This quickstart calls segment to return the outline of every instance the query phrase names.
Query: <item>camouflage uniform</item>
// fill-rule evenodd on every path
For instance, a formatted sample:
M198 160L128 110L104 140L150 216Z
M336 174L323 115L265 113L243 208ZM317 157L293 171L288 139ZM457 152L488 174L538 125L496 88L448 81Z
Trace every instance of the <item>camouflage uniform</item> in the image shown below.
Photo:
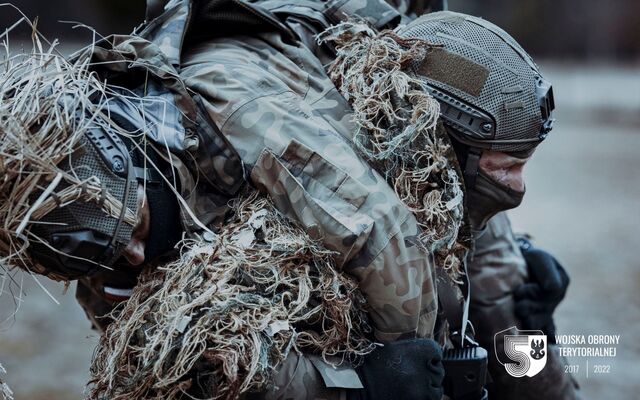
M154 20L137 36L113 37L95 47L94 59L107 62L95 69L112 83L127 73L129 81L143 76L148 82L142 95L162 96L162 89L169 92L167 102L181 112L165 114L164 125L173 129L167 144L176 156L174 164L180 172L182 194L203 223L212 223L224 212L225 204L248 182L270 196L281 212L297 221L328 248L336 251L336 265L359 281L361 290L367 298L375 336L380 342L412 337L430 337L433 333L437 309L434 270L429 257L417 244L418 227L414 216L398 198L392 188L356 154L350 143L350 135L355 131L350 118L350 108L326 75L322 64L307 47L294 40L295 34L268 13L246 2L232 1L228 3L248 7L270 26L255 35L204 39L198 35L189 37L184 47L180 45L194 23L207 24L201 18L209 11L193 12L188 1L172 1L161 16ZM362 386L352 368L337 370L317 359L291 354L275 378L274 390L266 398L300 398L299 388L304 387L308 398L340 398L345 392L339 388L356 388ZM118 284L103 274L82 282L78 291L81 302L93 307L90 317L108 310L114 303L85 299ZM186 215L185 229L197 235L197 229ZM166 133L149 133L152 138L166 138Z
M354 131L350 118L350 108L325 74L323 65L330 53L316 46L313 37L319 27L312 24L323 18L330 24L345 16L339 11L358 12L385 9L373 15L379 28L399 21L401 14L377 0L361 0L348 4L343 0L330 2L332 13L322 13L318 2L272 0L263 2L273 13L242 0L229 0L227 4L251 10L268 28L248 36L205 37L198 35L187 36L194 23L192 5L188 1L172 0L160 17L151 21L139 35L113 37L96 47L94 58L99 61L112 61L97 70L106 78L117 78L124 74L146 79L151 76L143 95L164 96L174 111L164 115L163 123L171 130L169 143L181 181L182 194L200 220L206 224L219 222L228 199L236 195L247 181L271 197L282 212L298 221L329 248L337 251L336 262L344 271L356 277L369 302L376 337L383 342L412 336L429 337L433 334L437 305L433 269L428 256L415 245L418 231L416 220L382 178L361 159L350 145L350 136ZM344 388L359 388L360 382L351 368L334 369L317 358L291 353L275 377L272 390L253 397L339 399L345 396ZM108 321L93 318L107 313L116 302L105 298L104 287L132 287L136 277L117 277L104 273L80 283L77 295L92 320L104 328ZM491 299L507 294L519 282L517 274L502 282L502 276L483 269L482 253L479 249L471 275L472 279L492 280L500 293L496 296L492 290L473 292ZM186 214L182 220L186 230L197 235L197 228ZM475 301L476 318L482 319L483 302ZM166 134L157 133L155 139L166 138ZM512 309L507 307L504 312L512 316Z
M433 269L426 254L415 245L418 228L415 218L382 177L370 168L351 147L348 138L354 130L350 122L348 105L325 75L323 67L306 48L285 43L279 33L267 33L259 36L219 39L185 48L181 74L189 88L202 95L209 116L240 156L251 183L271 197L278 208L286 215L298 221L313 237L321 239L326 247L337 252L336 263L338 267L357 278L368 302L377 340L388 341L401 337L430 336L435 320L436 305L433 284Z
M514 378L507 374L505 368L495 359L494 336L499 331L521 325L515 315L513 293L514 289L527 281L527 265L514 236L508 216L504 212L498 214L489 221L487 227L475 240L475 251L468 264L469 279L471 286L470 318L475 328L477 341L489 351L489 369L493 382L493 390L490 394L490 399L532 399L574 400L580 399L577 384L570 374L564 372L565 359L560 357L557 346L550 345L547 354L547 362L545 368L533 378Z

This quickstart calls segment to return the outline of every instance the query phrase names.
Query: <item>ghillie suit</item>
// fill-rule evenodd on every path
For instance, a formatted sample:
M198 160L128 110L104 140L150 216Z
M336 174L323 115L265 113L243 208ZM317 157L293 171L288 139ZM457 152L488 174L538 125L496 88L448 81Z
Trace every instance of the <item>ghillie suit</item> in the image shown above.
M268 338L267 342L275 340L265 331L268 326L247 324L258 328L245 337L250 343L238 344L240 348L254 348L258 354L267 354L266 363L246 366L247 360L238 360L238 370L223 367L223 363L212 365L207 357L212 353L198 348L189 357L177 358L172 352L164 353L156 359L148 357L156 350L154 341L167 336L167 319L150 326L137 320L138 314L134 313L134 305L151 304L159 308L150 310L145 316L160 314L165 303L172 304L169 298L158 299L149 289L160 287L160 274L167 274L164 278L166 283L189 276L188 268L179 270L179 276L170 275L163 269L153 273L145 273L134 290L131 308L125 305L122 311L112 314L116 320L105 337L99 354L117 354L130 356L125 362L136 367L129 369L112 362L125 360L97 357L93 372L94 396L136 396L137 390L149 390L146 395L153 396L154 390L158 396L181 396L188 386L195 390L203 387L196 380L205 378L199 375L196 366L203 363L216 379L215 395L232 397L250 390L258 390L269 382L269 375L286 354L290 342L307 351L349 357L367 352L371 348L363 333L367 330L361 318L359 301L344 303L354 287L346 284L342 274L325 275L326 259L331 255L337 269L344 268L359 279L358 286L367 296L368 310L374 321L377 336L387 340L394 340L404 335L428 336L432 334L436 305L431 264L427 257L429 249L438 247L439 243L452 242L457 226L442 230L437 227L444 221L442 215L430 221L420 221L423 227L431 227L428 240L424 236L416 241L422 234L414 222L413 214L420 214L439 201L439 193L429 205L419 204L424 197L422 191L406 190L403 184L393 185L402 199L410 199L412 209L407 210L384 181L353 157L340 135L325 135L329 129L336 129L339 134L349 135L354 131L341 128L349 124L330 124L318 118L314 120L294 119L292 124L284 124L279 137L270 137L264 151L260 143L231 135L245 131L234 129L235 120L227 124L215 119L227 115L210 111L209 115L217 125L230 130L222 132L243 157L244 165L253 165L252 176L255 185L268 194L279 210L299 212L298 218L302 219L298 233L307 233L333 251L321 254L318 270L319 280L331 283L320 286L312 283L311 288L331 288L327 296L316 290L317 299L309 303L314 309L320 303L325 309L305 314L310 320L304 323L297 321L297 326L289 324L298 334L291 333L292 341L286 341L287 330L280 331L276 345L256 344L251 340L256 337ZM319 110L326 106L327 120L339 121L349 109L342 99L330 90L333 86L312 58L308 56L305 61L314 73L311 90L300 88L305 95L305 102ZM338 341L312 343L313 334L301 334L315 328L318 333L330 326L335 309L349 308L352 312L335 331ZM430 130L438 112L427 101L415 113L403 109L402 114L411 115L420 120L416 131ZM408 173L407 177L399 178L413 180L411 171L416 169L414 164L406 160L401 164L371 161L379 172L388 178L395 175L393 171L398 165ZM270 168L280 162L276 154L288 157L289 166L299 179L298 184L286 177L284 168L277 177ZM201 332L199 322L206 314L176 320L184 332ZM288 194L296 195L298 189L288 192L292 184L303 185L310 196L302 202L288 205L293 199ZM82 115L98 116L101 109L92 98L92 103L83 108L82 104L76 106L83 110ZM407 139L426 140L416 133L409 133L395 149L405 148ZM288 113L282 118L295 118L311 114L310 110L301 108L298 113ZM264 296L270 298L285 286L265 288ZM225 331L223 342L232 343L238 332ZM309 265L309 257L318 253L308 249L301 261L302 265ZM315 215L310 220L308 210L315 207L326 214ZM106 118L106 125L126 135L120 127ZM326 230L327 222L334 224L337 220L339 231ZM215 183L225 184L236 177L226 175ZM281 46L275 34L268 38L274 47ZM453 260L444 258L453 273L457 268ZM131 52L128 42L115 42L114 47L119 45ZM127 374L137 377L136 386L131 386ZM225 163L223 172L243 171L241 168L228 168ZM184 67L187 84L196 85ZM169 387L150 387L151 383L168 383ZM338 170L333 165L337 160L349 160L349 164L338 164ZM332 317L323 324L318 321L319 315ZM315 242L308 241L301 248L315 248ZM161 290L158 295L173 296L175 292ZM57 206L53 190L42 197L51 197ZM245 86L250 89L263 87L245 82ZM119 57L127 57L130 53L115 51ZM93 76L83 66L81 75ZM205 99L207 87L198 87ZM216 332L207 331L207 337L216 338ZM321 301L324 297L338 302L339 307L327 300ZM336 175L327 175L322 171L337 171ZM202 346L208 339L192 342ZM304 137L286 136L307 132ZM138 45L143 41L135 37L132 42ZM450 206L452 210L460 205L454 201ZM136 350L144 345L153 350ZM204 274L202 270L195 269L194 274ZM285 192L271 193L283 187ZM219 259L207 259L214 265ZM226 230L222 230L219 237L224 238ZM292 272L307 273L302 268ZM119 93L108 93L112 97L118 97ZM294 98L287 96L285 105ZM144 63L136 60L138 69ZM106 61L101 67L107 68L110 64ZM312 96L318 96L318 101L312 102ZM294 163L303 159L306 165ZM391 263L387 262L392 256L397 258ZM221 164L216 160L212 165L216 167ZM261 127L259 133L270 131ZM317 216L325 219L318 224ZM190 255L188 246L182 249ZM194 263L194 268L203 266L199 263ZM342 298L332 295L342 292ZM210 284L205 280L200 280L203 285ZM196 121L189 114L187 120ZM68 108L72 113L79 108ZM349 321L353 321L354 326L351 330ZM313 129L317 129L320 134L315 135ZM101 194L106 193L99 184ZM247 179L239 172L240 179ZM289 50L283 47L283 55ZM316 152L309 156L310 149ZM307 104L298 103L299 108ZM261 152L260 157L251 158ZM220 356L212 355L218 361ZM163 60L158 56L154 61ZM248 150L242 146L252 146ZM107 86L101 86L104 92Z
M180 246L178 259L159 268L149 267L141 275L130 299L112 312L114 321L102 338L93 362L89 399L177 399L192 396L235 399L242 393L264 390L273 373L290 352L302 352L338 362L346 360L354 362L373 349L362 296L353 280L338 272L333 259L334 254L276 210L269 198L248 189L236 197L224 225L218 233L185 239ZM2 264L7 274L17 268L32 274L42 274L61 281L69 278L50 271L29 253L35 246L44 245L60 252L34 232L45 217L61 209L88 203L97 205L109 219L125 215L124 222L133 227L139 218L113 196L91 169L75 169L73 161L84 155L82 144L90 130L98 126L117 130L124 137L132 134L110 118L106 99L118 99L135 108L140 103L130 102L122 89L103 84L90 69L89 57L81 56L71 63L56 52L55 46L44 52L38 33L34 33L34 49L31 53L9 58L1 78L0 131L2 178L0 190L3 227L0 231ZM11 392L3 384L1 393L9 400Z
M372 350L361 313L363 305L356 284L339 272L331 253L317 245L302 228L293 225L266 199L254 196L233 202L231 219L226 222L211 245L192 241L185 242L180 259L159 269L145 271L124 308L115 310L114 320L103 337L92 368L91 399L114 398L180 398L186 393L196 397L235 398L242 394L261 391L269 387L271 376L290 351L352 359ZM354 141L373 167L390 182L397 195L417 218L422 229L419 240L425 254L435 254L438 265L458 278L465 247L456 244L462 222L462 190L454 162L455 158L445 136L439 138L435 133L439 110L438 104L401 70L407 60L425 55L429 47L423 42L399 43L399 39L387 32L386 44L397 57L381 54L380 62L390 61L377 70L389 69L382 93L374 89L366 104L379 107L372 111L354 103L355 119L361 129L354 135ZM304 168L316 168L312 157ZM360 71L343 76L368 76Z
M42 265L41 261L27 254L35 246L58 251L38 234L39 228L56 222L41 222L42 218L66 207L98 207L106 217L122 218L126 229L131 230L136 221L135 211L127 207L111 192L105 190L104 184L95 175L95 171L69 168L71 160L82 156L76 153L81 143L88 140L86 134L97 126L116 126L102 110L101 105L110 91L94 73L88 71L89 60L85 57L70 63L58 53L54 45L45 50L38 35L34 34L34 46L31 53L9 56L8 47L0 83L0 219L2 223L0 230L0 266L6 274L16 267L57 280L69 279Z
M454 280L462 274L462 264L469 248L470 234L464 224L463 184L457 160L450 140L439 121L440 105L424 88L421 81L406 71L413 61L427 58L435 46L423 40L402 38L390 30L377 32L363 22L347 21L330 28L318 36L318 42L335 45L336 58L328 67L329 76L354 109L354 120L358 128L353 141L360 153L384 176L400 198L415 215L422 230L419 240L428 252L435 255L436 267L446 269Z
M354 132L348 120L349 107L326 76L321 64L301 48L292 49L274 32L253 41L243 38L238 48L255 50L257 54L270 53L279 63L267 64L257 55L250 59L228 47L229 55L211 52L212 56L230 62L239 56L247 68L216 71L216 77L243 80L241 85L216 85L190 57L205 56L185 51L181 74L189 89L200 94L209 117L240 156L243 162L234 165L233 152L218 152L211 162L198 152L183 153L185 159L200 157L198 167L208 170L197 178L238 189L248 177L242 171L251 171L251 181L263 194L267 194L280 212L297 221L298 229L324 244L336 267L358 278L358 287L367 298L367 309L378 340L396 340L400 337L428 337L433 334L437 304L435 297L434 274L428 250L455 239L458 226L439 229L446 217L419 221L431 236L425 238L413 216L440 202L440 193L427 205L419 203L424 199L424 188L414 191L400 183L394 192L383 178L395 177L397 165L404 169L409 179L416 165L406 159L400 164L373 161L376 170L360 160L345 139ZM238 370L223 368L223 363L212 366L206 357L212 353L196 348L190 357L178 358L170 352L156 358L148 358L156 349L154 340L165 337L167 326L161 324L149 326L138 320L133 308L124 307L105 337L99 354L131 355L124 369L110 361L125 361L98 357L93 371L94 397L135 396L136 390L160 391L157 396L182 396L182 391L199 390L198 379L205 379L196 367L202 361L217 379L216 395L233 397L240 393L262 388L288 349L251 342L238 345L268 355L266 364L246 365L247 360L238 360ZM308 314L310 321L292 326L301 338L297 347L347 357L371 350L369 344L355 333L367 331L365 326L349 328L347 319L335 333L343 342L337 348L320 341L321 350L305 342L311 334L299 334L320 326L318 333L324 328L317 320L318 315L333 316L332 302L315 300L328 309ZM136 67L152 74L160 70L153 62L166 62L162 56L152 57L158 47L138 37L117 38L110 43L115 49L98 49L95 53L106 57L97 68L120 67L130 57L135 60L131 68L120 68L135 77ZM133 299L140 304L152 304L159 307L146 313L146 317L159 313L165 303L171 304L171 298L159 300L150 292L140 292L160 284L146 283L145 278L156 282L166 270L145 274L134 290ZM415 114L418 134L410 132L396 148L404 149L408 138L427 141L422 131L432 128L436 110L427 100L416 112L402 110L402 118ZM201 332L199 322L207 313L174 320L183 332ZM340 289L344 276L333 273L324 277L331 282L328 299L341 300L332 293L350 293L351 286ZM225 103L227 94L235 106L241 103L259 111L230 114L225 109L218 113L214 106ZM257 324L258 329L243 338L270 337L264 325ZM290 74L281 68L290 68L292 54L305 64ZM363 305L356 301L349 320L362 325L358 307ZM253 89L261 93L272 87L281 95L277 97L254 96ZM275 120L262 120L261 110L269 117L273 106L281 106ZM300 70L313 71L306 81L291 80ZM184 278L190 271L186 268L177 275L166 275L165 282ZM199 115L189 115L185 106L183 124L198 122ZM162 76L174 78L171 66L162 64ZM451 196L450 212L460 206L461 199ZM227 344L237 337L237 331L225 331ZM441 257L453 273L457 268L452 259ZM270 298L285 286L271 288L263 294ZM276 344L288 346L285 329ZM140 379L135 387L130 386L127 373ZM150 387L151 383L171 382L169 388ZM400 201L406 197L415 203L410 210ZM137 59L136 49L143 49L146 60ZM181 181L183 192L196 191ZM207 127L207 119L202 120L194 129ZM202 140L204 152L214 147ZM308 264L309 254L302 256L303 266ZM205 331L208 337L216 338L216 332ZM254 71L261 68L270 69L268 74ZM159 291L163 295L174 295L174 291ZM157 41L164 45L167 41L160 35ZM192 342L200 346L209 339ZM229 88L229 93L221 92L219 88ZM229 190L229 195L238 195L237 191ZM326 296L316 291L319 300ZM136 350L149 345L151 350ZM237 88L245 93L230 92Z
M366 338L367 324L362 307L364 302L354 282L336 271L329 252L280 214L267 199L255 193L233 203L233 215L212 243L190 240L182 243L180 258L157 269L150 268L143 272L131 298L115 311L116 318L102 338L93 362L90 399L180 399L186 393L199 398L236 398L243 393L264 390L275 368L293 351L352 360L372 350L372 344Z

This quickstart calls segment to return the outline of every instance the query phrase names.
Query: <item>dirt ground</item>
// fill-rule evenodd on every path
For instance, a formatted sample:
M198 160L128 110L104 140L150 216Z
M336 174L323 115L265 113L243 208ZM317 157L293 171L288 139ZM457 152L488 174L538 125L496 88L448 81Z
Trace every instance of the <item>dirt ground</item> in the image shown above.
M586 374L586 359L576 358L569 361L582 367L576 375L586 399L632 399L640 390L640 340L640 270L635 251L640 247L636 229L640 226L640 156L640 78L636 68L591 67L587 68L543 63L543 70L553 83L559 112L556 128L534 157L527 169L528 192L522 207L512 214L514 226L535 236L537 243L555 253L571 274L572 282L567 298L558 310L556 318L559 334L621 334L617 357L610 359L589 359L590 366L596 363L611 365L609 374ZM0 362L8 371L3 377L11 386L18 400L26 399L77 400L82 398L82 390L88 376L88 366L97 337L73 297L74 287L62 296L63 286L41 280L61 304L57 306L36 284L32 277L24 276L24 292L14 319L10 317L16 307L13 297L5 292L0 298L0 338Z

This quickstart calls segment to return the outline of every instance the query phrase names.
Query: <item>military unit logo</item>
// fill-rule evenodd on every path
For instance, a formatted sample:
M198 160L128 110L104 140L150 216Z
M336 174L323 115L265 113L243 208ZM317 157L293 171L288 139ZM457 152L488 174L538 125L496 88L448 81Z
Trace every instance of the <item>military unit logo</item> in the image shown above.
M495 350L498 361L502 364L509 375L518 378L525 376L532 377L536 375L545 367L547 359L547 336L541 331L521 331L514 327L495 333L494 340Z

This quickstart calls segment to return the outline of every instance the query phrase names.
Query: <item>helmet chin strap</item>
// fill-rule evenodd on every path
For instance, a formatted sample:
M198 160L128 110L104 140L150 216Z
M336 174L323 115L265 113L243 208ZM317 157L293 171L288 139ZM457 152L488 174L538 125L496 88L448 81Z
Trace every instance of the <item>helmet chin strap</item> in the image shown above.
M477 177L479 168L479 164L482 153L482 150L465 146L467 149L467 153L466 158L464 162L464 171L463 171L465 183L466 183L467 189L471 189L475 187Z
M120 231L124 222L127 209L127 200L129 197L131 190L137 190L137 185L134 189L133 185L136 181L132 178L134 175L134 169L132 164L129 160L127 163L127 178L125 181L125 186L122 198L122 205L119 217L109 243L102 256L101 263L106 263L106 259L112 259L109 261L113 262L113 257L118 249L118 240Z
M459 165L462 170L465 186L467 190L473 189L476 185L476 182L479 171L480 158L481 158L483 152L483 148L474 147L459 140L457 135L452 132L452 128L446 127L448 133L452 143Z

